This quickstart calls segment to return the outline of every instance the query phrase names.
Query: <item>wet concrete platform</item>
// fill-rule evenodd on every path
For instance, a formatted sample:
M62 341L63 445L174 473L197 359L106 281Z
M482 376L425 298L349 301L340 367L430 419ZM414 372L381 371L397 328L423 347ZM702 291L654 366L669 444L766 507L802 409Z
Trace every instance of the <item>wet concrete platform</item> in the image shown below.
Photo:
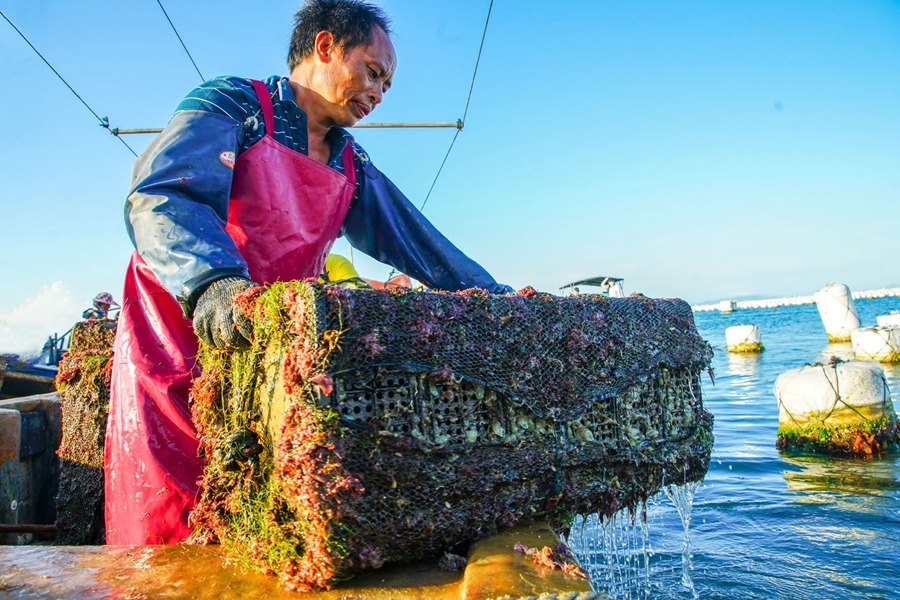
M447 572L431 562L392 566L364 573L327 591L305 593L289 592L280 587L277 578L246 571L226 562L219 546L0 546L0 597L17 599L48 598L98 599L103 598L141 599L146 598L186 599L302 598L306 600L368 599L377 600L438 599L483 600L499 598L532 598L570 600L593 600L607 597L593 591L590 581L537 565L529 557L512 549L517 542L532 547L554 546L560 541L545 523L524 524L473 544L465 570Z

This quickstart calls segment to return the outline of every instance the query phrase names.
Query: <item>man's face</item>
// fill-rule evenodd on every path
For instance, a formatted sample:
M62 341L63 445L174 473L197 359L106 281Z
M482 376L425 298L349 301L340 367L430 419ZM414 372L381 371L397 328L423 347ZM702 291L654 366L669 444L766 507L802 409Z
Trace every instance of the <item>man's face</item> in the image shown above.
M382 100L384 94L390 88L396 64L396 57L393 46L387 34L380 27L374 27L369 44L347 48L336 48L333 60L328 63L322 83L322 89L317 90L327 101L330 105L328 113L336 126L350 127L373 111Z

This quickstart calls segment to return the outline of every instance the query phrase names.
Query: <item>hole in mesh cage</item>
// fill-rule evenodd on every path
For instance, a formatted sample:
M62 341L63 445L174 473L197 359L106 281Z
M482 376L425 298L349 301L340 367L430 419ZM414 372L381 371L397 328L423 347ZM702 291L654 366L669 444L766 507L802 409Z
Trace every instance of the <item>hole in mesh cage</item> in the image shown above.
M388 395L388 398L394 398L396 394L394 391L389 391L387 395Z
M353 412L356 414L360 414L362 411L361 407L357 405L353 407ZM344 414L347 414L347 412L348 411L344 410Z
M364 396L365 398L365 400L372 400L373 396L371 392L366 392Z
M378 400L382 400L384 397L384 392L380 391L376 392L376 397Z

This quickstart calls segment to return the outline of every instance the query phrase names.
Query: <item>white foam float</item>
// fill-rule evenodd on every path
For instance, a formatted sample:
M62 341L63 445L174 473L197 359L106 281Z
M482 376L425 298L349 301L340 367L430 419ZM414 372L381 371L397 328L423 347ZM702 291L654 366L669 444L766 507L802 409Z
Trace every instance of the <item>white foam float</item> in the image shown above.
M900 311L892 311L886 314L877 316L876 319L877 325L882 327L895 326L900 326Z
M725 333L727 348L729 352L762 352L764 348L761 341L761 332L758 326L750 324L740 324L726 328Z
M881 326L855 329L851 335L851 342L856 358L875 360L886 363L895 363L900 362L900 325L895 326Z
M850 290L847 285L832 283L831 283L814 293L813 297L817 307L830 342L849 342L851 338L851 331L860 327L860 322Z
M808 365L782 373L775 381L774 392L778 402L780 427L805 427L811 425L819 425L831 427L858 424L877 420L888 414L894 414L889 388L883 371L878 364L854 360L829 364Z

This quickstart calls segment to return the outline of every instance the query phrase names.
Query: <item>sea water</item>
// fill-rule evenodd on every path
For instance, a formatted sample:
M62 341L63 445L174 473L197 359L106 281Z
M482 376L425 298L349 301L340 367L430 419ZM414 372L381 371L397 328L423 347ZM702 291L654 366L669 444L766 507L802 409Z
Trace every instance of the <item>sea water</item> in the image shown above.
M775 448L778 414L773 385L780 373L833 357L853 358L850 344L830 344L814 304L781 308L698 313L694 316L700 334L713 345L715 385L704 375L703 394L705 407L715 415L715 441L710 468L703 482L693 490L674 490L651 499L633 515L625 513L600 523L596 518L577 523L568 541L597 586L617 598L841 599L900 598L900 453L894 452L877 459L845 459L781 453ZM725 329L741 323L759 326L765 351L760 354L728 354L725 345ZM900 298L858 299L856 305L863 327L876 325L876 316L900 309ZM900 409L900 365L882 365L888 380L895 408Z

